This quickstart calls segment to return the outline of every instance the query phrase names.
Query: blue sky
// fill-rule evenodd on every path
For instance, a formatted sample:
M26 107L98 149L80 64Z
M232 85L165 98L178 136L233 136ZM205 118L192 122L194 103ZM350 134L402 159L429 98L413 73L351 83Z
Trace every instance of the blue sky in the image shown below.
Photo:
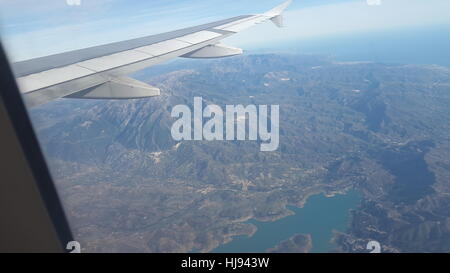
M0 0L0 35L11 59L15 61L102 44L154 34L222 19L238 15L261 13L282 2L282 0L242 0L238 1L220 0L81 0L81 6L70 6L63 0ZM277 29L269 23L261 25L224 41L231 45L252 49L262 46L267 48L272 41L291 41L334 35L408 27L445 24L450 24L450 0L368 0L372 2L380 1L381 5L368 5L367 0L294 0L293 4L286 13L286 28Z

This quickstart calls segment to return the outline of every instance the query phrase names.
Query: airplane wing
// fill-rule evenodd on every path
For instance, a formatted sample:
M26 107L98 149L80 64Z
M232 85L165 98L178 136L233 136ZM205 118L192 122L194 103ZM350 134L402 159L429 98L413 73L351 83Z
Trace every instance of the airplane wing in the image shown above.
M245 15L198 26L150 36L47 56L15 63L11 65L17 77L17 82L27 106L31 107L46 103L52 100L63 97L76 98L119 99L142 98L160 95L160 90L147 84L125 76L142 69L161 63L177 57L194 58L218 58L241 54L244 50L221 44L220 40L260 23L270 20L280 28L283 24L282 13L290 4L293 0L289 0L267 12L255 15Z

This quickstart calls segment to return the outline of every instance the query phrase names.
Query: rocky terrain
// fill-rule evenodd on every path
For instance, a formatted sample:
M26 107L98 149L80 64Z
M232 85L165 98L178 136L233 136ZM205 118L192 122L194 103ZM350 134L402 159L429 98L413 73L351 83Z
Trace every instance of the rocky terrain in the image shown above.
M385 252L450 252L450 105L450 69L437 66L400 65L371 63L345 63L318 56L251 55L211 61L180 61L142 71L134 77L161 88L161 96L149 99L113 101L62 99L32 110L31 115L63 201L75 235L86 252L166 252L209 251L236 235L253 234L255 228L247 220L271 221L289 215L286 205L302 206L308 196L315 193L334 194L356 189L362 193L363 201L352 213L352 220L347 232L335 234L336 251L351 252L365 251L367 240L378 240ZM193 96L201 96L209 104L216 104L223 107L228 104L280 104L280 148L273 152L260 152L258 142L218 141L173 141L170 131L174 119L170 117L171 108L178 104L193 105ZM291 239L274 248L279 250L296 240Z

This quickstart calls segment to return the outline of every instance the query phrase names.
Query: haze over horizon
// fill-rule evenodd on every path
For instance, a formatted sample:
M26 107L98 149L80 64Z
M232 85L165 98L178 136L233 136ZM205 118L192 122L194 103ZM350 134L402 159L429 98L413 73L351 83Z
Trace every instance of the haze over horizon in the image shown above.
M219 0L205 1L200 0L184 1L135 1L132 6L128 1L114 0L81 1L81 6L70 6L63 0L45 0L39 5L24 7L29 1L21 0L12 2L0 0L0 14L3 20L0 25L0 32L2 39L12 61L18 61L103 44L155 34L210 22L243 14L261 13L282 2L273 0L247 0L229 5L228 1ZM378 1L356 0L323 0L319 1L305 0L295 0L285 13L286 27L280 30L266 23L227 39L225 43L249 50L268 47L267 37L277 43L348 34L413 27L433 26L450 24L450 2L443 0L384 0L378 5L368 5Z

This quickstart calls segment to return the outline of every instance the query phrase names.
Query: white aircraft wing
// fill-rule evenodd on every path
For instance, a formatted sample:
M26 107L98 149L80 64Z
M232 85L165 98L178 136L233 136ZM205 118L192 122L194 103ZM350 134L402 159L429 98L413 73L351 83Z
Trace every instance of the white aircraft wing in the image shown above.
M218 43L223 39L252 26L270 20L280 28L283 24L282 13L290 4L293 0L289 0L269 11L262 14L240 16L203 25L151 36L52 55L44 57L23 61L12 64L13 69L17 77L17 82L27 106L31 107L46 103L52 100L63 97L77 98L124 99L156 96L160 94L160 90L147 84L131 78L126 77L126 75L177 57L196 58L218 58L242 54L243 50Z

